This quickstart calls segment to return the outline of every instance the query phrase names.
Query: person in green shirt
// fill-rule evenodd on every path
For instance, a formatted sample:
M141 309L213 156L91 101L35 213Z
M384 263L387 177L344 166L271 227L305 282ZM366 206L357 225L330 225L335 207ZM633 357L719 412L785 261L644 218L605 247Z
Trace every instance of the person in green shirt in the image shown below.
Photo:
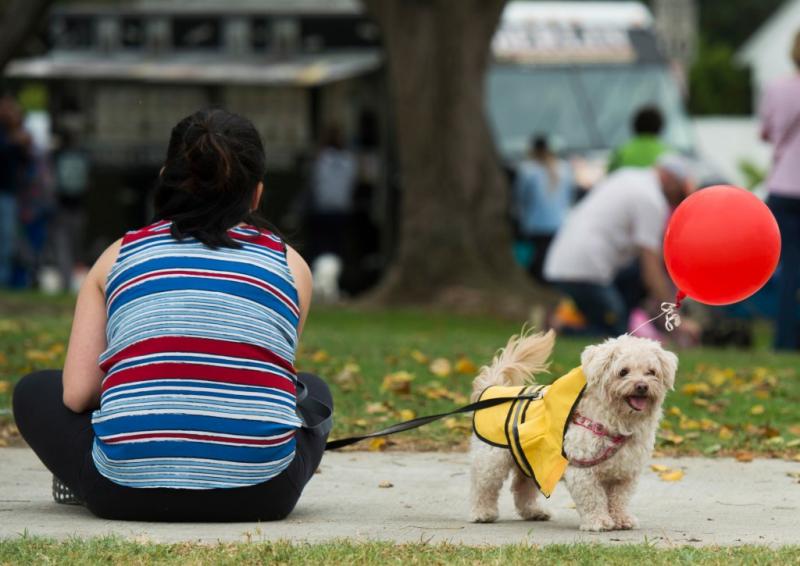
M659 109L653 106L647 106L639 109L634 118L633 123L634 136L627 142L614 150L609 161L608 172L624 167L649 167L654 165L662 154L668 153L670 149L659 137L663 127L663 116Z

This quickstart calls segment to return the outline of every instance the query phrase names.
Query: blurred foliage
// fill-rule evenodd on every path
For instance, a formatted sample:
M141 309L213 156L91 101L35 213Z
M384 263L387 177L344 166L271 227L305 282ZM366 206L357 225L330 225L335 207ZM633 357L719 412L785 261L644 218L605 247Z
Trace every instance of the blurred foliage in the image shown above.
M746 186L749 190L753 190L765 182L767 175L767 170L763 167L750 160L744 159L739 162L738 167L740 171L746 180Z
M735 47L724 43L710 43L701 35L696 60L689 73L689 109L692 114L750 114L752 106L751 95L750 70L734 62Z
M689 76L690 82L689 110L693 114L750 114L752 110L750 72L734 60L735 53L781 5L784 0L697 0L699 11L699 21L700 35L697 55Z

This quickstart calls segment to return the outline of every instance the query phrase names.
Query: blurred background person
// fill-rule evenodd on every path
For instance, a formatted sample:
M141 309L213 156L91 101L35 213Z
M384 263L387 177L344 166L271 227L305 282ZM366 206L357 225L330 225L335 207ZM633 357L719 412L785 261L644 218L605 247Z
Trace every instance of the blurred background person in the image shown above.
M55 205L54 200L54 183L52 167L49 128L49 121L40 121L41 112L29 112L25 121L25 128L31 140L29 147L28 156L18 195L18 206L21 237L18 241L18 260L13 278L13 286L25 288L39 288L46 247L49 241Z
M31 142L30 136L23 127L23 114L15 99L7 94L0 97L0 287L9 286L12 281L13 266L18 244L19 217L18 202L19 193L25 181L25 176L29 161Z
M664 124L663 113L656 106L644 106L637 111L632 122L633 136L629 141L614 150L609 161L608 171L612 172L623 167L649 167L655 165L659 157L669 151L669 147L660 139Z
M554 241L546 259L544 271L545 277L573 300L587 321L586 334L614 336L627 332L630 312L642 303L642 298L651 297L657 304L673 299L673 290L662 260L662 239L671 209L679 204L692 189L690 162L678 155L664 155L653 168L628 167L618 170L594 187L569 215Z
M348 258L348 232L355 210L354 195L358 171L357 160L353 152L346 148L344 137L341 127L337 125L330 125L323 136L323 143L312 166L310 215L309 224L311 231L311 257L315 258L326 253L338 256L346 265Z
M58 209L57 209L54 226L54 245L62 289L68 291L73 289L73 276L76 266L80 263L85 221L84 199L89 187L91 165L88 152L81 147L75 134L68 129L61 134L60 146L54 157L54 163Z
M546 136L536 135L531 140L528 157L520 163L516 176L514 192L515 214L518 223L519 237L533 248L529 271L539 282L544 282L543 271L546 254L555 235L565 219L574 198L574 187L572 171L568 163L560 159L551 151Z
M800 346L797 315L798 303L797 295L800 284L800 74L796 73L791 76L780 79L768 85L761 100L760 113L762 138L774 146L773 161L766 184L769 195L768 203L778 223L782 240L780 268L777 273L778 303L776 326L775 349L792 350ZM797 69L800 73L800 31L795 37L791 55Z

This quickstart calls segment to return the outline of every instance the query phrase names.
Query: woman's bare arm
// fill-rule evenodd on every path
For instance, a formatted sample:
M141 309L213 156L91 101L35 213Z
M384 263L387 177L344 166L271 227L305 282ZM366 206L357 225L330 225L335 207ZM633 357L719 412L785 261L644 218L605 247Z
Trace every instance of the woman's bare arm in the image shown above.
M287 262L294 278L299 297L300 307L300 320L298 326L298 337L301 333L310 307L312 296L312 278L310 268L300 254L295 250L287 245Z
M118 240L103 253L88 273L79 293L76 306L63 374L63 402L71 410L79 413L98 408L99 404L102 378L105 374L99 369L98 358L106 347L106 325L107 319L105 299L105 282L108 274L117 257L122 241Z

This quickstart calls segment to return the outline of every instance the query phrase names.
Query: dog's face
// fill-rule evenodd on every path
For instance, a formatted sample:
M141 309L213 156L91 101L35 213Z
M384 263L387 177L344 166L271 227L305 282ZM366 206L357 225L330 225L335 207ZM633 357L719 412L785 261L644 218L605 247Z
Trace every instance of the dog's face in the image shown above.
M676 355L663 349L658 342L648 339L624 335L618 338L610 339L601 344L587 347L582 354L581 360L588 388L594 388L599 392L607 407L621 417L628 419L635 419L651 415L655 411L659 410L668 390L673 389L678 360Z

